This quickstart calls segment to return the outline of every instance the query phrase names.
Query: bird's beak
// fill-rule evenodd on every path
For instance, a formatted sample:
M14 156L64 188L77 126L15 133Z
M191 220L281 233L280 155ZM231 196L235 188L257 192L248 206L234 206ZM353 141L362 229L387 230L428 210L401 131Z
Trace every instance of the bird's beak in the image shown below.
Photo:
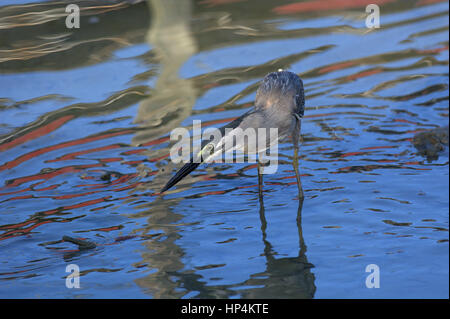
M209 155L210 157L211 149L208 143L207 145L203 147L201 151L196 155L195 159L191 158L190 162L185 164L168 182L162 189L159 193L162 193L169 189L179 182L182 179L189 174L194 170L203 162L205 162L205 157L206 159Z
M168 182L162 189L159 193L162 193L169 189L179 182L182 179L189 174L194 170L201 164L199 163L193 163L191 162L184 165Z

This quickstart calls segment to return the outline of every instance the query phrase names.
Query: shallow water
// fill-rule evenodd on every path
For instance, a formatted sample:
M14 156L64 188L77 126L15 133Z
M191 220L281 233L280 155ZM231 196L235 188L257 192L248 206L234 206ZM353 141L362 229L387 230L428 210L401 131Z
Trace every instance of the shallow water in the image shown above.
M0 298L254 298L448 298L448 267L449 167L447 146L432 161L418 153L412 142L418 132L448 125L448 2L436 0L402 1L380 1L381 28L372 30L365 27L365 7L372 1L183 1L124 1L82 2L81 29L65 29L65 2L38 1L2 1L0 11ZM253 163L202 166L162 197L157 194L178 167L169 161L170 131L179 126L190 128L193 120L201 119L204 127L218 127L250 109L259 82L267 73L281 68L290 70L302 76L306 92L306 110L303 122L300 167L306 199L299 205L294 172L291 165L293 150L290 144L280 145L280 165L276 174L264 176L264 199L259 201L256 169ZM74 263L80 270L80 288L66 288L67 266ZM376 264L380 272L380 288L366 288L367 265ZM96 242L95 249L79 250L77 246L61 239L64 235Z

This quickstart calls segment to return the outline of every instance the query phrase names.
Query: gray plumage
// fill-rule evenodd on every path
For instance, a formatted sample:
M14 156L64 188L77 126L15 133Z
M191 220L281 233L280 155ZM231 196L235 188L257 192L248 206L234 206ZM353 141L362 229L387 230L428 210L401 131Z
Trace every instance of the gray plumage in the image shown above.
M240 128L245 131L248 127L256 130L261 127L267 129L274 128L278 128L278 141L283 141L287 136L292 136L294 145L297 151L301 123L301 119L304 114L304 108L305 100L303 83L299 76L289 71L279 71L270 73L264 78L257 91L255 101L254 108L233 121L222 127L220 131L223 137L219 143L212 143L212 139L202 142L202 150L199 154L204 154L203 150L208 147L215 151L219 151L216 147L220 144L223 152L223 140L227 138L227 129ZM173 186L195 169L206 159L202 157L200 162L194 160L195 154L193 154L190 161L181 168L169 181L161 191L161 193L167 190ZM267 132L267 142L269 142L269 135Z

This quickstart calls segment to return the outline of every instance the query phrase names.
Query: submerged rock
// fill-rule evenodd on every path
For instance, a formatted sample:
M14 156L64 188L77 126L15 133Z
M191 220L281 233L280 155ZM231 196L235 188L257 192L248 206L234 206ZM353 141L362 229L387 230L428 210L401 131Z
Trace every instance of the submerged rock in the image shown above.
M88 249L92 249L96 247L96 244L92 242L86 240L74 238L69 236L64 235L66 236L63 236L63 241L70 242L75 244L78 245L79 249L81 250Z
M423 132L421 132L415 135L412 142L414 146L418 151L419 154L427 158L427 161L430 162L434 160L437 160L439 156L439 152L443 151L449 144L449 125L444 127L438 127L438 128Z

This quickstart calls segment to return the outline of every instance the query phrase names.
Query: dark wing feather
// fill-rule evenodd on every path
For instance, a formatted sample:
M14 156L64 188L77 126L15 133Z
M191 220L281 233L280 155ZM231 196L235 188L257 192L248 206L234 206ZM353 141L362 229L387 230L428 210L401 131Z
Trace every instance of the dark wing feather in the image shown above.
M161 193L165 192L176 184L182 179L189 174L198 167L202 163L194 163L193 157L192 155L190 161L183 166L167 183L162 189ZM239 126L245 118L254 112L254 110L251 110L224 126L219 129L223 137L226 129L229 128L233 129ZM210 144L211 140L202 141L202 150L209 142Z

